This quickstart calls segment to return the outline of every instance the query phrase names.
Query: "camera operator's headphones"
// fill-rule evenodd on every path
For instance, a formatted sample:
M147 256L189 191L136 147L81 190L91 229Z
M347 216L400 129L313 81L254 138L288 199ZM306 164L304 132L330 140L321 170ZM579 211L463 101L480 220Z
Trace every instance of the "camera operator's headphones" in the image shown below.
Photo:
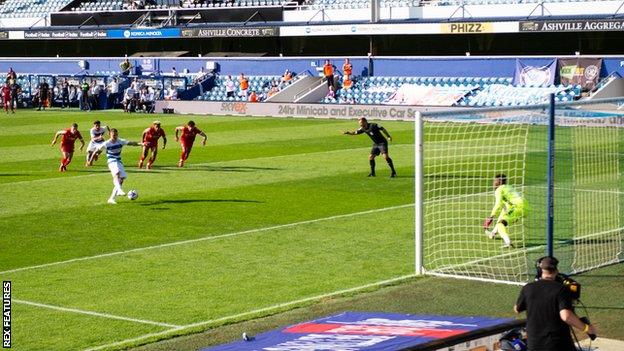
M552 271L557 270L557 266L559 262L555 257L549 256L545 256L540 258L536 261L536 277L535 275L536 280L541 279L542 275L542 271L545 270ZM548 258L549 260L548 264L543 267L542 266L542 262Z

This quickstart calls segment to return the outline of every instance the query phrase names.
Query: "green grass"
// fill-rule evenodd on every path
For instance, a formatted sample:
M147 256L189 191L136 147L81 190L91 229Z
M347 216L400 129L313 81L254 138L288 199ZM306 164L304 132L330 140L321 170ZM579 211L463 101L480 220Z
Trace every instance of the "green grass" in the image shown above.
M0 270L2 278L13 281L15 350L58 350L85 349L182 327L182 333L269 313L261 309L413 274L413 126L407 122L384 122L396 141L390 147L400 178L390 180L388 167L381 160L377 178L367 178L370 142L366 136L350 137L341 135L340 130L357 128L355 121L217 117L192 117L208 135L207 146L196 145L185 168L176 167L180 147L173 140L172 130L189 119L183 116L159 116L170 139L166 149L160 151L153 171L136 170L139 148L124 147L123 157L129 176L123 188L138 190L139 200L120 199L116 207L105 203L112 187L111 176L102 159L92 169L84 168L84 153L77 151L67 173L58 173L59 148L48 146L53 134L76 120L84 136L95 119L120 130L121 137L136 141L155 116L102 113L57 112L39 113L20 111L18 115L0 118L0 232ZM110 314L108 318L52 309L32 303ZM116 319L112 316L143 320L147 323ZM187 240L194 241L171 246L157 246ZM288 309L305 302L281 308Z
M84 152L77 151L67 173L58 173L59 149L48 146L55 132L76 121L85 137L94 119L120 130L120 137L136 141L155 116L102 112L53 111L42 113L23 111L0 120L0 279L13 281L14 317L14 350L81 350L94 348L117 349L211 329L207 332L155 345L154 349L185 350L203 347L207 335L221 335L209 343L231 340L231 331L250 325L253 332L346 308L429 313L506 315L500 304L479 310L490 303L486 293L464 299L470 308L457 308L460 297L443 299L439 291L477 289L517 293L517 288L483 285L433 278L420 279L404 278L414 273L414 149L412 122L381 122L394 137L389 149L400 177L392 180L384 160L378 159L378 178L367 178L370 141L366 136L347 137L339 131L357 128L356 121L235 117L192 117L209 138L206 147L196 144L185 168L176 167L180 151L173 139L173 128L189 120L188 116L158 115L169 138L167 148L160 151L153 171L136 169L140 148L125 146L122 156L129 176L123 188L138 190L139 200L120 199L117 206L105 204L112 187L111 177L102 159L92 168L84 168ZM428 194L465 227L476 229L451 236L428 229L428 239L439 233L441 248L459 242L467 256L442 256L442 264L467 262L473 257L499 256L500 244L486 239L479 227L491 204L491 175L466 174L466 163L481 160L479 155L447 157L445 167L426 174L426 180L439 180L439 185L463 185L451 196L442 192ZM526 193L533 203L543 198L543 128L532 127L528 138ZM526 247L542 245L536 231L529 226ZM333 299L334 294L352 296L361 288L372 293L349 299ZM475 142L459 129L457 145ZM543 223L543 211L537 210L531 223ZM469 194L471 200L460 204L452 197ZM505 151L515 159L508 164L519 166L519 153ZM394 287L378 290L377 283L386 281ZM568 212L560 223L568 223L572 215ZM422 308L406 307L426 300ZM570 177L560 170L564 184ZM568 201L565 192L560 201Z
M197 350L210 345L215 345L240 339L242 331L252 335L263 332L345 311L359 311L400 312L418 314L464 315L480 315L502 317L514 317L512 310L521 287L506 285L463 280L428 277L414 279L399 285L387 287L371 292L340 298L327 299L311 306L252 320L212 329L205 332L176 338L131 349L135 351ZM575 277L583 286L583 300L588 309L578 308L579 315L588 315L599 330L599 337L624 340L624 329L620 328L624 320L624 263L595 270ZM524 318L524 314L518 317Z

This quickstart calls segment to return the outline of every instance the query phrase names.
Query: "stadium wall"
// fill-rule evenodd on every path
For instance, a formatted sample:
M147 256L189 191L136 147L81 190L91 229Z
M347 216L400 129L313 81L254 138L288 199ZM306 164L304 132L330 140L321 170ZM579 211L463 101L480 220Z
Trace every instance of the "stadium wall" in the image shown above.
M317 118L351 119L363 117L385 120L414 120L416 112L448 110L448 106L444 108L436 107L392 106L380 105L352 105L318 104L276 103L267 102L263 103L237 102L180 101L157 101L155 108L158 113L167 111L180 114L215 115L254 116Z
M354 72L359 75L369 75L369 67L373 68L373 76L462 76L493 77L507 77L514 76L516 57L415 57L405 58L379 57L371 58L371 63L367 57L355 57L351 59L354 66ZM177 73L187 69L192 73L196 72L210 60L219 64L221 75L245 73L247 75L281 75L286 68L298 73L307 71L314 73L315 67L321 67L325 58L321 57L297 58L199 58L150 58L130 59L135 67L144 67L149 63L154 70L159 70L166 74L176 67ZM88 73L119 71L119 64L123 58L69 58L45 59L0 59L0 70L6 70L11 66L17 73L78 75ZM601 76L606 76L615 72L624 77L624 57L604 57ZM555 57L520 57L526 65L543 66L551 62ZM332 62L341 70L343 57L331 57ZM80 65L80 61L86 61L89 67L84 71Z

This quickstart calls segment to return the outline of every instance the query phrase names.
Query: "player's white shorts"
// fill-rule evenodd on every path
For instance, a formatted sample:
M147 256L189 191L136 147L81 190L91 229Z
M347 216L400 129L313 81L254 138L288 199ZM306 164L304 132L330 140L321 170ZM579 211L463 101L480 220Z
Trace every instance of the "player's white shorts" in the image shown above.
M119 177L123 179L127 178L127 176L123 163L120 161L112 161L114 162L109 162L108 165L110 171L113 177L115 177L119 173Z
M87 150L89 152L93 152L97 151L97 147L104 143L104 140L103 140L99 142L94 142L92 139L89 143Z

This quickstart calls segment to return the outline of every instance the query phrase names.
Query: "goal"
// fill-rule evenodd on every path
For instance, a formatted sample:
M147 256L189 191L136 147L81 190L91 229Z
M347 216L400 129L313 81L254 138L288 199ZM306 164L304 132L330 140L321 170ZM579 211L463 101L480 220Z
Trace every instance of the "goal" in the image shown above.
M624 181L621 175L624 170L624 115L602 110L615 107L612 100L584 103L561 103L554 112L555 132L552 195L548 197L549 149L549 105L518 108L467 110L417 115L415 130L416 156L415 208L416 214L416 273L519 284L523 284L534 278L535 260L545 255L549 246L560 261L560 270L565 273L576 273L624 260L624 224L621 219L624 211ZM484 219L490 215L494 202L493 177L505 173L508 183L516 189L529 204L524 216L507 228L514 247L503 247L503 242L497 234L492 240L486 234L482 226ZM548 216L553 216L552 241L548 242Z

